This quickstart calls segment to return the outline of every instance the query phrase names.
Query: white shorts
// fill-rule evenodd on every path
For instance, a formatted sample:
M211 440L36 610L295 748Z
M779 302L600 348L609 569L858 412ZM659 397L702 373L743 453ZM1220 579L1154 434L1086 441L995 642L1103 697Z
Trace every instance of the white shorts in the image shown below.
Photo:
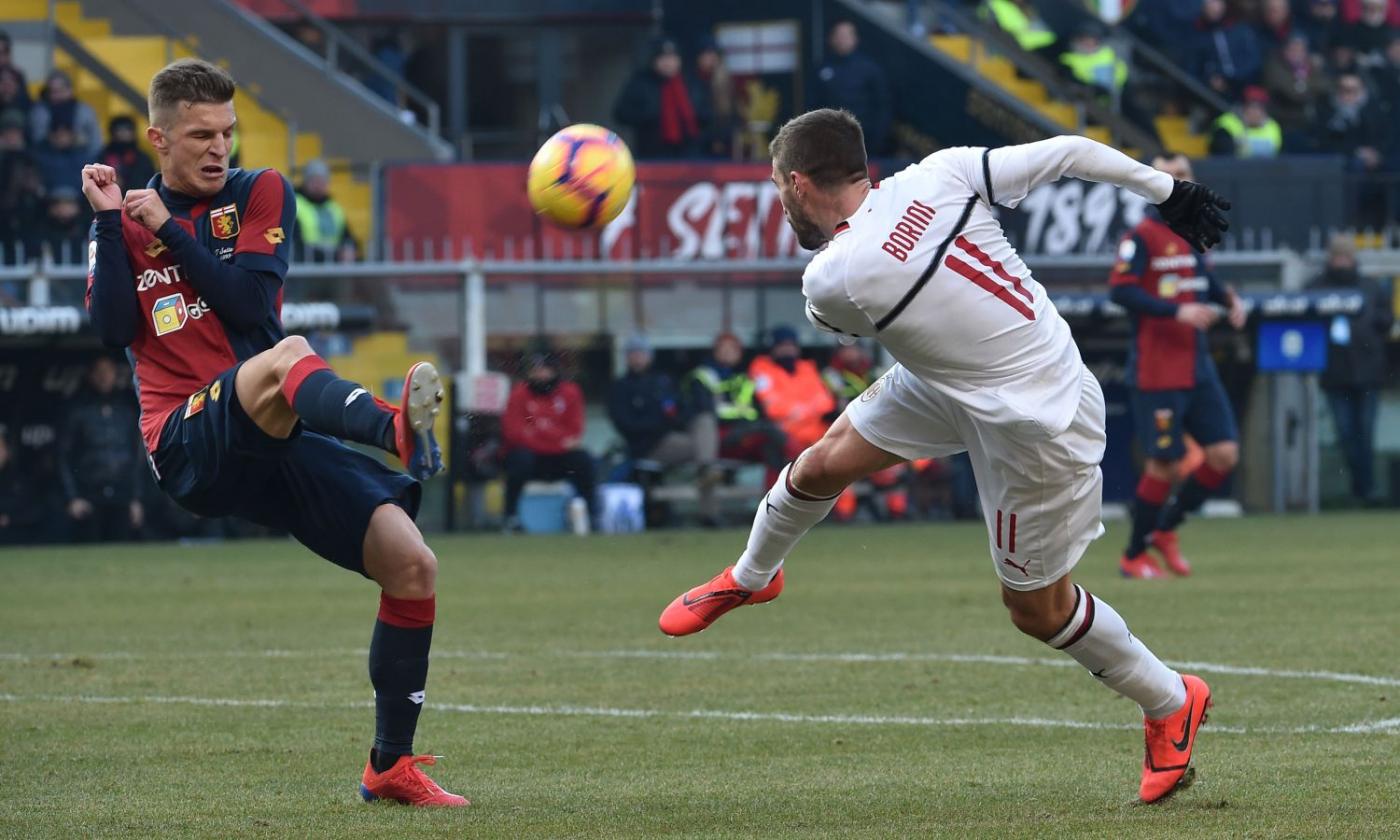
M898 364L848 406L845 413L857 432L872 445L910 460L968 452L988 529L992 562L1001 581L1010 589L1027 591L1043 588L1069 573L1092 541L1101 535L1102 475L1099 467L1105 448L1105 403L1099 383L1086 368L1082 368L1081 398L1077 412L1066 431L1053 435L1034 420L1020 419L1008 410L1008 422L996 425L973 417L954 400L938 392Z

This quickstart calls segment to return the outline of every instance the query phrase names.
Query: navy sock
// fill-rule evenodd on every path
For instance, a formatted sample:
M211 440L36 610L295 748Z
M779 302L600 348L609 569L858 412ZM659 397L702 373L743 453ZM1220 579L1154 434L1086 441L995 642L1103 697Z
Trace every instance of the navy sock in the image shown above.
M295 363L282 386L282 392L296 414L312 428L325 434L395 452L392 411L382 406L359 384L338 377L319 356L307 356Z
M382 772L392 766L400 756L412 754L414 734L424 698L435 609L435 597L420 600L392 598L381 593L381 604L369 651L369 672L375 691L376 731L371 760L375 772Z
M1163 506L1171 489L1170 482L1144 474L1140 480L1137 490L1132 512L1132 529L1129 543L1124 553L1129 557L1135 557L1145 551L1147 540L1151 532L1157 528Z
M1206 464L1202 464L1184 483L1176 495L1170 500L1162 511L1158 527L1161 531L1173 531L1179 526L1186 516L1199 510L1208 496L1222 485L1228 477L1228 473L1218 472Z

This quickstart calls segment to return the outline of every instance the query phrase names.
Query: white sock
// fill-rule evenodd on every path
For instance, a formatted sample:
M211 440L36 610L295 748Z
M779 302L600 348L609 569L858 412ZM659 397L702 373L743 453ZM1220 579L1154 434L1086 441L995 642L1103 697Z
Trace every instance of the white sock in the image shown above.
M1107 687L1138 703L1147 718L1157 720L1178 711L1186 701L1185 688L1179 674L1165 665L1140 641L1134 637L1121 617L1110 605L1075 584L1076 603L1070 620L1047 644L1068 654L1086 668Z
M781 472L757 510L746 549L734 568L733 577L740 586L753 591L761 589L771 581L787 555L804 534L828 515L835 503L837 496L819 500L794 488L789 477L793 464L788 464Z

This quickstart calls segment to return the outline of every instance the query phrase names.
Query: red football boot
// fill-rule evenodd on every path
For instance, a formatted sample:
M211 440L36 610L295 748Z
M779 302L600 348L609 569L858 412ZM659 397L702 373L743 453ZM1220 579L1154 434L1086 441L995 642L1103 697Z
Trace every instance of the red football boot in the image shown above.
M1171 572L1180 576L1190 576L1192 569L1190 564L1180 553L1178 536L1175 531L1163 532L1158 531L1153 533L1149 538L1148 546L1161 555L1162 561Z
M431 765L436 763L436 755L405 755L399 757L393 766L382 773L375 773L372 764L367 763L360 788L361 795L367 803L382 799L420 807L463 807L471 804L466 798L445 791L424 773L417 765L422 764Z
M732 576L733 566L726 568L711 580L684 593L671 602L660 616L659 625L662 632L673 637L688 635L704 630L722 615L736 607L748 604L761 604L776 599L783 589L784 577L782 568L762 590L752 591L739 586Z
M1209 687L1204 681L1193 675L1181 675L1186 689L1186 701L1182 708L1168 717L1158 720L1145 719L1145 753L1143 771L1140 787L1140 800L1145 803L1158 802L1168 797L1176 791L1188 787L1194 779L1195 771L1190 765L1198 728L1206 721L1208 710L1213 704Z
M1151 555L1144 551L1136 556L1130 557L1125 554L1120 560L1120 573L1125 577L1143 579L1163 578L1165 574Z

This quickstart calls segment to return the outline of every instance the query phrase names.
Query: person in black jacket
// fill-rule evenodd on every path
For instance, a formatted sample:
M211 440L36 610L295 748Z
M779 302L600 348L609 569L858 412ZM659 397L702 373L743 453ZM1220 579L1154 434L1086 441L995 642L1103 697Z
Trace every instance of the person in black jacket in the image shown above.
M67 511L75 540L109 542L133 539L143 524L144 512L140 498L146 459L138 433L137 407L130 391L116 389L118 369L112 358L101 356L93 363L89 376L90 392L74 406L64 423L59 445L59 470L67 500Z
M886 75L875 61L858 49L859 41L855 25L850 20L840 20L831 28L828 40L830 50L825 61L817 70L817 80L813 108L827 107L848 110L859 120L863 129L868 157L884 155L888 150L888 139L892 116L891 91Z
M1327 367L1321 380L1332 411L1338 440L1347 460L1353 496L1366 504L1374 501L1374 443L1379 391L1386 378L1386 343L1394 318L1389 292L1374 278L1363 277L1358 273L1353 241L1339 234L1331 242L1326 269L1316 283L1318 287L1361 292L1364 302L1359 312L1351 316L1335 315L1330 326Z
M633 130L632 150L638 159L695 157L701 155L701 139L708 133L710 120L708 94L682 68L682 60L675 42L666 37L653 42L647 65L635 72L614 106L614 119Z
M719 445L718 425L713 414L689 412L672 377L652 369L653 354L650 344L644 336L633 336L624 344L628 372L615 382L609 395L608 408L613 423L626 442L630 458L654 461L665 467L694 463L699 467L700 515L703 522L711 524L717 521L718 512L713 490L718 478L715 468Z

